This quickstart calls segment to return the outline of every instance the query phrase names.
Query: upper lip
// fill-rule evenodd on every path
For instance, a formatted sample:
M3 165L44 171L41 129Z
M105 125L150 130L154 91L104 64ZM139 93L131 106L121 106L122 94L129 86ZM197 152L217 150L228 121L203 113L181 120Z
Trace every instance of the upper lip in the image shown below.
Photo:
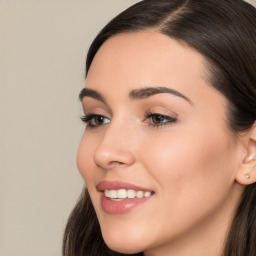
M129 183L121 181L111 181L103 180L96 185L96 189L101 192L102 192L107 189L107 190L111 190L126 189L126 190L130 189L138 191L153 191L150 189L146 188L131 184L132 183Z

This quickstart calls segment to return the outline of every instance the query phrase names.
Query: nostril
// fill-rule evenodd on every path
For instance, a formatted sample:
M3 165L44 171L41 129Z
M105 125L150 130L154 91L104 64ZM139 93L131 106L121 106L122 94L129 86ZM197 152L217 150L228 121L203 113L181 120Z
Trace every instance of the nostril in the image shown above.
M106 169L113 168L115 167L124 165L124 164L123 162L115 161L112 161L108 162L104 162L106 163L100 162L96 162L96 165L102 168Z
M116 161L112 161L109 163L110 166L123 165L125 164L122 162Z

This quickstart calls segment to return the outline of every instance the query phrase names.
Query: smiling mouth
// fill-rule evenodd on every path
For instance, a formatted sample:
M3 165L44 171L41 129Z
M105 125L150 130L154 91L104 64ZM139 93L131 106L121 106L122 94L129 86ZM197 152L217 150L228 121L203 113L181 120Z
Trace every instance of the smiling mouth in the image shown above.
M148 188L142 187L129 183L121 181L113 181L103 180L97 184L96 188L100 195L101 200L101 204L103 211L109 214L125 214L134 208L138 206L142 205L152 198L155 192Z
M104 192L105 197L106 197L113 201L120 201L128 199L141 198L145 197L149 197L154 194L153 193L152 191L138 191L131 189L125 189L111 190L106 189Z

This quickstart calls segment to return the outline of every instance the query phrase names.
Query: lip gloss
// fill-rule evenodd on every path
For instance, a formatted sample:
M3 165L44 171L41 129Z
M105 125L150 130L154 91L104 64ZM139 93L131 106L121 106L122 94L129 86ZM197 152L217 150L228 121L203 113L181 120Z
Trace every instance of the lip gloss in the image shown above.
M125 213L137 206L138 206L144 203L152 197L135 198L129 199L130 198L123 199L120 201L115 201L108 198L103 194L105 193L101 193L101 204L104 211L110 214L120 214Z
M99 182L96 187L98 192L100 192L102 209L107 213L112 214L121 214L125 213L138 206L143 204L153 196L151 195L152 196L137 198L139 197L132 198L118 199L114 199L114 200L110 198L105 196L104 191L107 190L117 190L122 189L140 191L145 192L150 191L153 195L153 191L150 189L145 188L134 185L130 183L119 181L109 181L106 180Z

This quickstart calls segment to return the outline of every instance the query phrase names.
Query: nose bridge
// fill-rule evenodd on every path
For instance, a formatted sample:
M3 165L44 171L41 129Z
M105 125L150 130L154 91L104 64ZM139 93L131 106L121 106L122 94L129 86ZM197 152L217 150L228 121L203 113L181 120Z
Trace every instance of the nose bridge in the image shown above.
M128 125L128 123L123 122L120 120L112 120L106 129L105 133L101 141L95 151L94 158L95 163L105 169L108 169L118 164L121 165L130 165L135 161L134 153L132 149L132 134L131 130Z

